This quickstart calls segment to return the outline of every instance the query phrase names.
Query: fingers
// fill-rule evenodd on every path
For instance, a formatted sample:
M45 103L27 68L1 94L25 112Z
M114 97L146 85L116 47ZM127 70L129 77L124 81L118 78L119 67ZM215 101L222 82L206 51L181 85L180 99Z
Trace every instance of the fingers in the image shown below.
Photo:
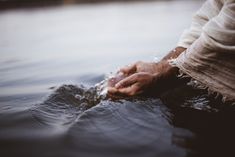
M117 93L118 91L116 88L112 87L108 87L108 93L113 94Z
M117 89L125 87L130 86L137 82L137 74L134 74L132 75L128 77L127 77L119 82L115 85L115 89L116 87Z
M108 92L109 96L113 97L114 95L114 97L123 96L133 96L141 93L140 87L139 87L137 83L136 83L131 86L124 88L118 89L111 87L108 89Z
M128 75L132 74L136 72L136 64L132 64L128 66L126 66L124 67L119 70L119 72L121 72L127 75Z
M132 96L142 93L140 92L140 88L137 83L133 85L126 88L122 88L117 91L125 95Z
M141 93L141 87L137 81L139 80L137 80L138 78L138 74L134 74L124 79L116 84L115 87L110 87L108 90L109 95L116 95L129 96L133 96L138 94Z

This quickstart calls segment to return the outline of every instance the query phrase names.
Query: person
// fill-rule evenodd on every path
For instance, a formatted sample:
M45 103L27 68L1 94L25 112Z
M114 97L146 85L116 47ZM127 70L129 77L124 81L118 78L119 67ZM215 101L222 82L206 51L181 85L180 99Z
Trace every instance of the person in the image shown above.
M160 61L156 63L152 62L142 62L140 61L122 68L117 73L126 77L114 85L108 88L108 93L111 95L117 95L119 94L127 96L133 96L149 92L149 91L159 93L166 91L184 82L185 81L180 81L182 76L191 77L190 82L199 87L208 89L208 91L221 95L224 101L235 101L235 0L207 0L193 17L191 27L184 31L178 43L176 48L171 51Z

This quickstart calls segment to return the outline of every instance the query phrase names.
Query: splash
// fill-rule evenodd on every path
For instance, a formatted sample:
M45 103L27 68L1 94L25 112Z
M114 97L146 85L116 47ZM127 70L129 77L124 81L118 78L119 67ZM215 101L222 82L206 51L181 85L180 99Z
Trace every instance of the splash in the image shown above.
M95 87L96 90L99 97L102 98L107 97L108 89L108 87L113 87L119 82L128 76L126 75L121 72L116 72L118 73L113 74L115 73L110 73L110 75L106 76L106 78L102 81L101 82L96 84Z
M39 104L35 105L35 107L31 109L34 118L38 121L45 124L54 125L72 125L79 117L83 112L93 107L100 103L100 101L108 99L107 93L108 91L108 87L113 86L118 82L124 78L124 75L121 73L114 74L110 72L110 75L106 76L104 80L98 83L94 86L89 86L89 87L82 85L63 85L57 89L43 102Z
M62 85L62 86L55 90L46 100L39 104L36 104L31 110L32 114L35 119L41 123L52 126L62 126L71 125L76 122L76 119L85 111L98 104L101 100L101 99L105 99L105 95L100 95L97 91L98 87L86 87L82 85L77 86L73 85Z

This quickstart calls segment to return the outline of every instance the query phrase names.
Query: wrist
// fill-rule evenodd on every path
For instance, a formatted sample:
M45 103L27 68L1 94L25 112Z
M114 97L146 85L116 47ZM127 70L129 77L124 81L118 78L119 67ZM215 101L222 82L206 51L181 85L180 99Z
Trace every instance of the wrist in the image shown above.
M168 60L163 60L159 62L157 66L158 66L158 68L154 76L159 78L160 79L166 80L170 79L171 80L172 78L176 78L179 73L179 71L178 67L174 67L170 65Z
M186 50L186 48L182 47L177 47L172 50L164 57L163 58L162 60L166 60L173 59L177 58L180 54Z

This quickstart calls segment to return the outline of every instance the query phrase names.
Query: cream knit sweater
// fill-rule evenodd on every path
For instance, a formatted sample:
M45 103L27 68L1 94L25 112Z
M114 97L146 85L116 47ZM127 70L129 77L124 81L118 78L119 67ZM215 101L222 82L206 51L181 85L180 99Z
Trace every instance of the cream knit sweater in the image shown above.
M180 69L183 73L192 77L197 84L206 88L210 91L221 94L224 100L235 101L235 0L207 0L203 5L197 12L193 17L192 23L190 28L183 33L179 41L178 46L182 46L188 49L171 62Z

